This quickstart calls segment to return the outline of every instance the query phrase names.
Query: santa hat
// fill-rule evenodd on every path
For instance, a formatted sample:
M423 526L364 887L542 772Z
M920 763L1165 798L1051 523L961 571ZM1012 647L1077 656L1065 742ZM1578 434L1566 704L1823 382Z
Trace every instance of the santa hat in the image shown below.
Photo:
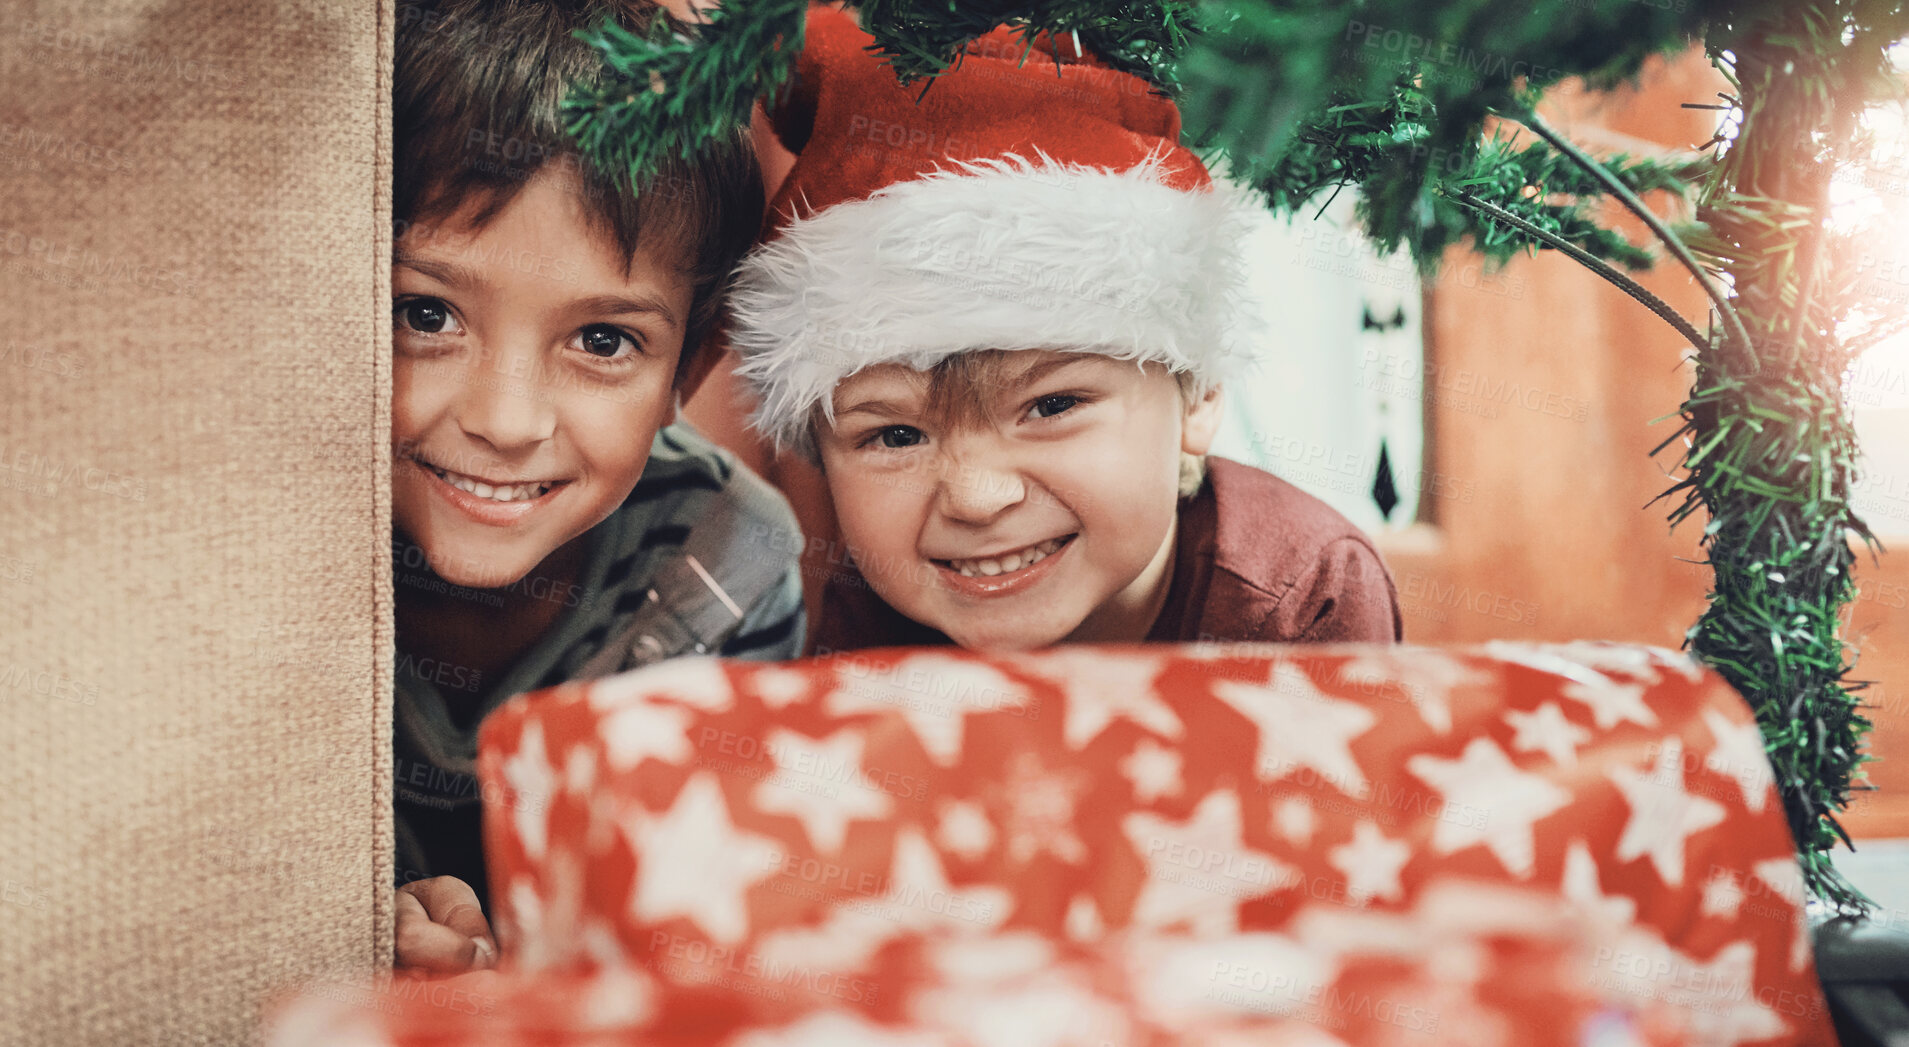
M1073 50L1071 37L1041 37L1032 52L1016 33L1001 28L971 44L956 66L923 86L903 87L849 14L818 6L811 11L795 81L772 117L776 133L799 157L772 202L762 241L742 263L730 301L730 341L741 359L738 371L759 398L754 424L778 443L813 454L808 421L818 404L830 415L832 390L842 379L869 366L893 361L924 371L954 353L983 349L1055 349L1159 363L1206 388L1236 373L1244 365L1240 244L1260 205L1210 174L1194 154L1179 144L1179 110L1142 80Z

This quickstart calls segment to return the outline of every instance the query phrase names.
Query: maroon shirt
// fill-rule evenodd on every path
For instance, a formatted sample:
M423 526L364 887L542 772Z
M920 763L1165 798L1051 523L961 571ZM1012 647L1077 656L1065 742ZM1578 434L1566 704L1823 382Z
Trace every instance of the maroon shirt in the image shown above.
M1207 458L1207 480L1196 495L1180 504L1172 578L1163 608L1147 637L1148 642L1395 642L1402 639L1402 618L1393 581L1372 541L1332 507L1270 473L1220 457ZM892 646L950 644L948 636L896 613L870 589L851 563L831 570L814 639L814 653Z

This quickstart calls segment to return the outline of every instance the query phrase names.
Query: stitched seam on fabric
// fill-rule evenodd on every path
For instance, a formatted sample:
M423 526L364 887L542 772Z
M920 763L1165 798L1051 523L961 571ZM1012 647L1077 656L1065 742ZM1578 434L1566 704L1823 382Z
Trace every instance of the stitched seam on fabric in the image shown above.
M390 451L392 380L388 325L374 323L372 420L374 472L372 485L373 515L373 596L375 661L371 734L378 771L372 776L370 845L373 849L371 960L374 968L389 968L394 961L395 917L394 869L395 857L394 767L390 755L394 711L395 607L388 535L392 499ZM379 0L378 9L372 187L373 299L370 316L383 316L388 306L392 248L392 95L395 73L395 0Z

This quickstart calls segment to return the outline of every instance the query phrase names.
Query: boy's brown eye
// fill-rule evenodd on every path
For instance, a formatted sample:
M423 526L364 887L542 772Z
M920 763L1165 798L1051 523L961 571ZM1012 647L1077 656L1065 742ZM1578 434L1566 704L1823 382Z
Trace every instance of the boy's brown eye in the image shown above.
M895 449L913 446L919 443L924 435L919 430L910 426L889 426L879 430L878 437L884 447Z
M630 345L631 350L635 351L639 347L634 339L620 329L606 325L594 325L585 328L579 333L580 347L589 354L604 358L613 358L618 356L626 342Z
M399 315L405 324L413 330L423 333L442 333L450 321L449 310L441 300L425 298L399 304Z
M1078 405L1081 401L1078 397L1063 395L1053 395L1040 398L1032 405L1031 412L1037 417L1049 417L1063 413Z

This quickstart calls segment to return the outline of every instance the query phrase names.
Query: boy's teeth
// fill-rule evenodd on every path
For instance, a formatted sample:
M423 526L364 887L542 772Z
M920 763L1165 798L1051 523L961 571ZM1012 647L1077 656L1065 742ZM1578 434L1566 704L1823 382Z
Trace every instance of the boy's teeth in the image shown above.
M1058 549L1060 542L1059 538L1049 540L999 557L984 559L950 560L950 567L966 577L991 576L1010 573L1038 562Z
M434 467L434 471L450 485L478 497L500 502L512 502L537 498L549 490L550 485L546 483L492 486L452 472Z

